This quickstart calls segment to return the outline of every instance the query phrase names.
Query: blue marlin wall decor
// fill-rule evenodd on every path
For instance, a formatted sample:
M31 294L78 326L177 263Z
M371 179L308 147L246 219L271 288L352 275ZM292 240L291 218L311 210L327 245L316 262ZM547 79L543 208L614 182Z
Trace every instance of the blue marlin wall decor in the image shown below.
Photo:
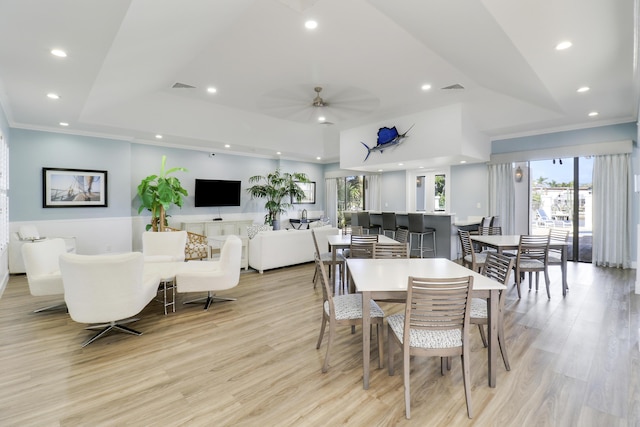
M365 162L371 153L377 151L381 153L386 149L396 147L402 143L407 136L407 133L411 130L414 125L412 125L407 131L402 134L399 134L395 126L391 128L385 127L379 128L377 136L377 145L371 148L363 142L361 142L367 150L367 154L364 160Z

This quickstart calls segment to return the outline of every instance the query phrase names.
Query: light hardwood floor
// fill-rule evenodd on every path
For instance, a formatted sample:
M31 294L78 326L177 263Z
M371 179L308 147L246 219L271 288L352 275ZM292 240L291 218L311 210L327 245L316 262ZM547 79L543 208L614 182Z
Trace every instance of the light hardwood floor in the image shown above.
M400 356L396 358L396 375L389 378L386 368L377 370L376 351L372 351L371 389L362 389L361 329L352 335L349 328L340 328L328 374L320 373L327 340L319 350L315 349L321 318L321 290L312 286L313 263L259 273L243 273L238 287L220 294L238 297L237 301L214 304L207 313L199 306L178 306L177 312L164 316L160 303L152 302L133 326L145 333L140 337L114 333L82 349L79 344L90 334L63 312L34 314L30 311L57 299L30 297L24 276L12 276L0 303L0 426L153 426L388 426L392 425L565 426L631 426L640 424L639 297L633 293L635 270L602 269L586 264L569 264L570 291L566 299L561 297L559 268L552 268L552 300L547 300L543 283L539 292L528 292L526 284L519 302L514 288L509 288L505 327L512 371L506 372L500 360L495 390L487 386L486 357L477 329L473 329L471 353L473 420L467 419L459 358L453 360L451 373L441 377L438 359L412 359L412 420L405 420ZM399 305L381 303L387 314L399 311Z

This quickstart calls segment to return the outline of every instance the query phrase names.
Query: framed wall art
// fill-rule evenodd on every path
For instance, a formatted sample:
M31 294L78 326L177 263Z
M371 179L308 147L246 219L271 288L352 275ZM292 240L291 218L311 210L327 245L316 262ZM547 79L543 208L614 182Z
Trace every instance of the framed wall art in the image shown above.
M297 186L298 185L306 195L299 201L292 197L292 204L315 204L316 188L316 182L310 182L304 183L300 182L296 182Z
M43 208L78 207L107 207L107 171L75 169L49 168L43 168Z

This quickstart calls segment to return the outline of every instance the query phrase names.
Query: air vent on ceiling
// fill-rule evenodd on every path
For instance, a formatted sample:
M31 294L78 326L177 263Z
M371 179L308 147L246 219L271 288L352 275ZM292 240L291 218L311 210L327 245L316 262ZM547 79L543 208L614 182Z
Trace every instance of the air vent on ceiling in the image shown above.
M196 87L194 86L183 83L177 82L173 84L172 88L177 89L192 89Z
M443 90L464 90L464 86L463 86L460 84L455 84L441 88Z

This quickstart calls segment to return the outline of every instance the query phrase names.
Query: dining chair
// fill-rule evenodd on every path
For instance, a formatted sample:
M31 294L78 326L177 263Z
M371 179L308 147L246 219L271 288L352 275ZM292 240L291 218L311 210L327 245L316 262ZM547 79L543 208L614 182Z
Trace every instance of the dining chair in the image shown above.
M502 227L498 226L479 226L477 232L478 235L502 235ZM496 250L492 248L489 248L475 243L474 248L477 248L479 252L496 252Z
M425 252L432 252L435 258L436 254L436 232L434 228L426 226L424 213L408 213L409 233L409 244L412 251L413 245L412 241L414 236L419 236L418 250L420 254L420 258L422 258ZM432 243L431 247L424 248L424 237L431 235Z
M487 253L476 253L474 246L471 240L469 231L463 230L459 230L458 232L460 240L463 253L462 262L463 260L463 265L471 269L476 272L479 272L483 265L486 259Z
M314 228L311 231L315 249L315 253L319 258L323 264L330 267L329 274L330 276L336 264L339 268L339 274L342 279L344 270L345 260L343 255L339 253L336 253L336 260L334 264L331 252L320 252L319 246L317 240ZM314 285L314 289L316 288L319 271L318 264L316 263L314 274L312 281Z
M387 235L388 232L391 238L394 238L397 227L396 216L395 212L382 212L382 224L383 234Z
M372 258L373 246L374 243L378 242L378 234L372 235L364 235L360 236L354 235L351 236L351 241L349 251L349 258Z
M549 233L550 243L554 241L559 242L567 242L569 237L569 230L565 230L554 228L550 228ZM557 249L549 248L548 263L550 265L562 265L562 249Z
M363 227L359 225L348 225L343 228L343 233L346 235L363 235L364 233Z
M520 283L525 272L529 272L529 288L531 291L532 283L532 273L536 272L536 292L538 289L539 273L544 271L547 294L550 300L550 291L549 289L550 281L548 273L548 259L550 238L548 234L546 235L520 235L518 251L515 266L515 278L518 294L518 298L521 298L521 292Z
M374 259L405 258L409 258L408 244L384 243L376 243L378 242L374 243L373 242L372 257Z
M409 229L399 228L396 231L394 240L404 244L407 244L409 240Z
M441 372L443 376L449 367L449 357L460 355L468 417L472 418L470 362L469 358L470 292L473 286L473 276L467 276L458 278L443 279L408 277L405 313L392 315L387 318L388 328L388 346L387 359L389 375L394 375L394 352L397 346L402 349L403 361L403 376L406 418L410 420L410 364L411 356L437 356L441 358Z
M506 286L515 262L515 259L506 255L492 252L488 254L482 269L481 274L494 280ZM488 325L488 317L487 300L482 298L472 298L471 305L471 316L470 323L479 325L478 326L484 347L488 346L485 334L484 325ZM503 315L506 290L501 290L498 304L499 314L499 319L497 331L498 335L498 341L506 370L510 370L504 334L504 326Z
M333 295L326 272L325 265L316 253L315 261L321 277L323 296L322 323L316 349L320 349L327 323L329 324L329 333L325 358L322 368L322 372L326 373L329 367L331 349L336 336L336 326L351 326L353 334L356 326L362 324L362 295L358 294ZM378 346L379 366L382 367L383 353L383 326L384 312L372 299L370 302L370 322L372 328L376 324ZM370 333L370 331L363 331L363 333Z

